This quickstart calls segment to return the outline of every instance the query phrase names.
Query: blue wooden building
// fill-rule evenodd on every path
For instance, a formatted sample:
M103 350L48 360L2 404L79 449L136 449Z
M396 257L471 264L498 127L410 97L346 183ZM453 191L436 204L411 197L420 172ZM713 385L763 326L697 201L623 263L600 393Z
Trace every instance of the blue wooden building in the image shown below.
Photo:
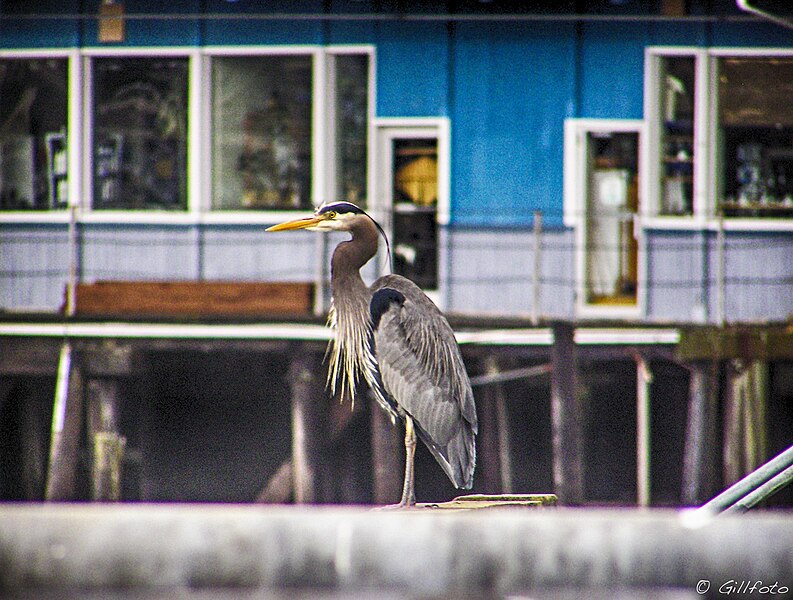
M367 207L391 233L396 269L418 280L448 312L573 320L594 318L646 323L780 322L793 312L793 116L786 101L793 76L793 31L779 24L737 10L731 3L621 2L549 3L518 9L501 3L262 2L179 2L168 8L146 1L101 6L66 3L4 2L0 8L0 86L0 232L0 308L9 311L57 311L62 307L71 261L79 280L318 280L325 262L313 236L283 238L262 233L265 226L331 199L349 199ZM70 207L74 207L76 249L69 249Z

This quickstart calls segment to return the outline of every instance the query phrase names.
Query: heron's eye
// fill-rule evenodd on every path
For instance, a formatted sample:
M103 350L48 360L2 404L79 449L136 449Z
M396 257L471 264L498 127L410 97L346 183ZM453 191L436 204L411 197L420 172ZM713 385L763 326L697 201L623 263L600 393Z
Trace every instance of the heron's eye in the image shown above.
M326 213L327 218L331 220L335 219L337 215L338 214L334 211L329 211L331 212Z

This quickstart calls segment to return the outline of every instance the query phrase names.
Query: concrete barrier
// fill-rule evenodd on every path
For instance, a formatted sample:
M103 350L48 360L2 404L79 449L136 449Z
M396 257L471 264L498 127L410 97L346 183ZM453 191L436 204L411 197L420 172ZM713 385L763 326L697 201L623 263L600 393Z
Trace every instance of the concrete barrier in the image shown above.
M128 590L130 599L145 590L282 590L311 589L352 596L371 590L402 597L490 597L552 589L587 590L673 588L693 592L707 580L715 590L731 581L747 581L793 588L793 520L786 514L758 513L693 522L683 513L671 511L560 509L525 510L376 512L358 508L201 505L49 505L7 505L0 508L0 596L28 596L35 591L67 598L70 591L109 591Z

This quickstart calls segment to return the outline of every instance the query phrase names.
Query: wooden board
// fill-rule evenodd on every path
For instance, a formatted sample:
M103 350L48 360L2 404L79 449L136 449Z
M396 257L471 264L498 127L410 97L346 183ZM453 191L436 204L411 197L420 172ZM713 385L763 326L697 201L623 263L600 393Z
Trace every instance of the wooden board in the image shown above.
M276 282L235 282L219 281L205 282L100 281L92 283L79 283L76 290L76 315L81 316L184 317L243 317L247 318L270 317L303 316L312 315L313 307L314 286L310 283Z
M503 494L495 495L473 494L455 497L452 501L437 503L417 503L417 508L452 510L469 510L501 508L535 508L557 506L557 495L551 494Z

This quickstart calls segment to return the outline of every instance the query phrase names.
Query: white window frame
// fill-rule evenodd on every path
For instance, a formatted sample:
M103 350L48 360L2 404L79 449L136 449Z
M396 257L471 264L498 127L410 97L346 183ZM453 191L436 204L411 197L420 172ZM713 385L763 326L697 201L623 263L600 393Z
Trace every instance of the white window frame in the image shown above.
M575 259L575 315L581 318L636 319L646 316L646 300L647 262L644 237L638 226L645 201L643 185L639 190L640 206L636 215L635 232L638 239L636 304L631 305L619 305L595 304L587 302L587 257L586 246L588 174L586 136L592 133L636 133L639 137L638 158L639 182L646 178L644 170L647 163L645 138L647 133L645 120L635 119L605 119L567 118L564 123L564 144L563 219L564 225L574 229Z
M644 113L648 131L645 137L647 173L642 182L644 203L646 210L642 211L641 226L646 229L673 230L693 230L778 231L793 231L793 219L762 217L719 217L717 213L720 201L721 181L721 165L719 153L718 104L718 61L725 57L793 57L793 48L764 48L718 47L709 48L650 46L645 51ZM693 214L669 216L659 214L661 194L660 181L661 156L660 133L658 128L660 72L660 60L672 56L695 56L696 68L694 151L694 185Z
M66 59L67 65L67 147L68 165L82 165L82 157L80 153L81 143L76 141L82 139L82 114L80 106L82 79L82 64L79 58L81 53L76 49L38 49L34 50L0 50L0 59ZM28 211L21 210L13 211L0 211L0 223L67 223L70 217L69 209L59 209ZM82 183L80 169L69 169L68 186L69 206L79 206L82 190Z
M192 48L174 47L131 47L129 48L86 48L81 53L83 68L82 91L80 102L83 124L83 134L80 140L82 161L82 202L79 208L79 221L89 223L112 223L175 224L190 223L195 220L195 210L194 201L197 195L195 176L195 152L189 140L198 139L196 129L200 126L199 119L191 118L190 111L197 106L197 88L193 66L198 56L198 51ZM187 123L188 131L187 168L186 178L187 184L187 205L185 210L171 210L147 209L143 210L109 209L94 210L93 181L94 158L93 153L93 76L92 61L96 58L147 58L160 56L167 57L184 58L188 59L188 108Z
M367 54L369 58L367 134L367 206L372 205L376 181L375 162L376 54L374 44L349 44L342 45L226 46L182 47L127 47L123 48L91 47L71 49L0 50L0 58L64 58L68 59L69 87L67 127L69 164L76 166L69 171L69 197L79 221L88 223L169 224L266 224L306 215L305 211L261 210L218 211L212 209L211 86L211 61L213 56L249 56L301 54L312 56L312 168L311 199L315 206L333 198L335 168L327 163L332 150L333 116L332 95L325 92L330 81L328 57L349 54ZM186 57L189 65L188 94L187 206L185 210L104 210L93 210L93 200L92 59L99 57L151 57L155 56ZM0 222L39 223L66 223L70 220L69 209L42 211L0 211Z
M437 139L437 191L436 222L442 228L450 223L450 200L451 166L450 156L451 140L451 129L449 117L379 117L374 120L377 148L372 145L377 157L371 161L373 168L369 170L373 178L370 182L370 196L369 211L376 220L381 223L389 239L393 239L392 201L393 175L391 165L382 163L382 156L391 153L384 150L384 145L393 146L394 139ZM447 245L439 242L437 262L438 289L425 291L442 310L446 307L448 278L445 270L448 263ZM444 234L439 231L439 237Z
M333 135L334 121L333 95L326 92L333 78L327 57L347 54L369 54L369 91L367 123L367 162L367 204L371 203L373 180L373 153L375 102L375 51L373 45L338 45L334 46L296 45L292 46L217 46L204 48L201 52L202 92L201 121L204 125L201 137L202 141L200 219L203 223L218 224L266 224L305 216L306 210L288 211L212 210L211 106L211 59L217 56L256 56L307 55L312 56L312 166L311 197L313 206L318 206L329 200L334 200L335 178L335 165L329 165L335 139Z

